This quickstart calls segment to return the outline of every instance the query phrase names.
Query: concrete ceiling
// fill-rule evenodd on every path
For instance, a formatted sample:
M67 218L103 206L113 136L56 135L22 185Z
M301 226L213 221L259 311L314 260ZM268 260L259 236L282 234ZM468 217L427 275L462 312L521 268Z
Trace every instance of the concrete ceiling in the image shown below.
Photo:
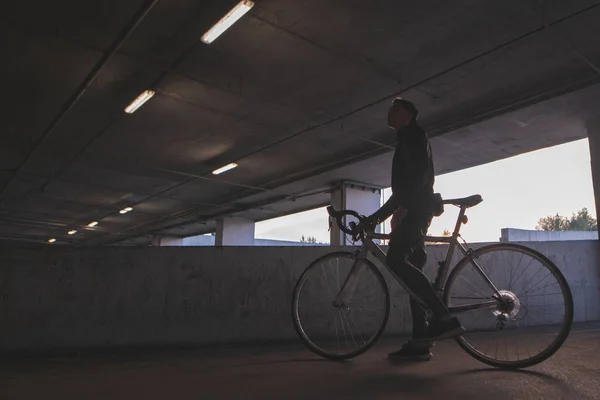
M50 236L74 245L147 244L152 234L187 235L209 231L215 218L238 213L260 220L327 203L326 186L340 179L385 184L389 137L383 118L390 100L398 94L415 101L421 110L421 121L433 138L439 172L450 171L582 136L580 132L556 135L549 127L565 126L569 119L545 120L546 113L556 109L551 100L579 104L598 97L592 86L600 81L600 49L597 45L600 7L599 1L510 1L506 2L456 1L322 1L258 0L250 13L209 46L198 38L237 2L227 1L195 1L177 0L150 2L108 0L97 4L74 1L15 1L3 3L0 23L4 104L0 128L0 240L46 241ZM124 114L123 108L148 87L158 94L134 114ZM215 178L210 171L234 161L241 166ZM542 139L515 143L513 133ZM130 205L135 211L121 216L117 211ZM564 93L578 94L577 100L565 101ZM101 222L93 229L84 226L94 220ZM69 229L79 229L75 236L65 234ZM564 115L571 115L581 108L573 107Z

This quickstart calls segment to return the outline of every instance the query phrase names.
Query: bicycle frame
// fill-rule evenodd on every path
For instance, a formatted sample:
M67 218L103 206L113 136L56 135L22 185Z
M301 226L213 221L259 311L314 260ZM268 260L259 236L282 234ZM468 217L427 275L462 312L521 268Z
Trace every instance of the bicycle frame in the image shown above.
M472 249L464 245L458 241L461 226L464 220L466 208L461 206L454 231L450 237L425 236L425 242L449 243L449 247L444 261L438 270L436 279L434 283L434 288L441 296L450 268L450 266L456 247L463 253L464 257L469 257L472 264L494 291L495 295L491 296L492 300L475 304L468 304L449 308L450 313L454 314L478 309L491 306L497 306L499 302L504 302L499 291L472 257ZM336 297L334 304L347 304L349 299L354 293L360 272L360 267L366 265L360 261L367 258L370 251L387 269L396 280L409 294L413 298L427 308L426 303L418 296L391 270L386 261L387 255L372 239L378 239L389 240L392 236L388 234L378 234L371 231L367 231L361 248L358 252L356 259L348 275Z

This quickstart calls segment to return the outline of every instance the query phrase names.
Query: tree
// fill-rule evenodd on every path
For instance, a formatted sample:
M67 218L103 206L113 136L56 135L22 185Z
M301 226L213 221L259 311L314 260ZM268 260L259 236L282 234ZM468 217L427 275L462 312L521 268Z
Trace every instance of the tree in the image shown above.
M444 229L443 233L442 234L443 237L449 237L453 234L447 229Z
M573 214L570 221L570 230L585 231L592 231L597 230L597 220L590 215L586 207Z
M548 231L563 231L568 230L569 221L566 217L560 216L558 213L554 216L549 216L538 219L538 224L536 227L537 230Z
M590 215L588 210L584 207L576 213L573 213L570 219L560 215L558 213L554 216L548 216L539 219L536 229L546 231L593 231L597 229L597 220Z
M304 234L303 236L302 234L301 243L305 243L316 244L317 242L317 241L316 237L311 237L305 238Z

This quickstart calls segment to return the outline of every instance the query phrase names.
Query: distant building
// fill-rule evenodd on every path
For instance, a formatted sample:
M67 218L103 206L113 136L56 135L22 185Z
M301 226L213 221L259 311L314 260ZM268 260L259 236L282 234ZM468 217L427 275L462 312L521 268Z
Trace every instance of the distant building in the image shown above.
M548 231L528 230L509 228L502 228L501 233L500 242L519 242L538 241L536 242L545 241L561 241L584 240L598 240L598 231Z

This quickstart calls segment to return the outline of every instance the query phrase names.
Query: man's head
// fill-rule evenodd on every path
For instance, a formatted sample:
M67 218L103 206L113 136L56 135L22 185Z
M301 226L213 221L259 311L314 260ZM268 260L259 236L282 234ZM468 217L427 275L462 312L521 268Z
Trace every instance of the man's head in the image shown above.
M388 114L388 126L396 131L402 130L404 128L409 125L417 118L418 112L414 104L406 100L400 98L396 98L392 103L389 109Z

